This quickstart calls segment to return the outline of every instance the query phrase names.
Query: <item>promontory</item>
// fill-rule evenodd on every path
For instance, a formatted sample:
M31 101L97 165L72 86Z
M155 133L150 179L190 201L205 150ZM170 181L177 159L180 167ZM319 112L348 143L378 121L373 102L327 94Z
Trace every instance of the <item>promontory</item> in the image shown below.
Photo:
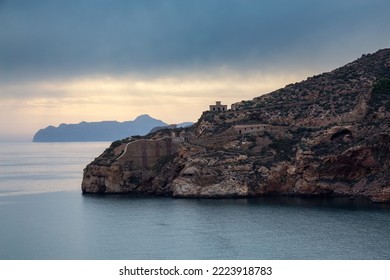
M390 49L385 49L366 55L333 71L311 77L306 80L250 100L232 104L231 109L219 102L203 113L198 122L186 129L165 129L143 136L116 141L84 169L82 192L106 194L123 193L205 198L280 195L303 196L340 196L366 198L372 201L390 203Z

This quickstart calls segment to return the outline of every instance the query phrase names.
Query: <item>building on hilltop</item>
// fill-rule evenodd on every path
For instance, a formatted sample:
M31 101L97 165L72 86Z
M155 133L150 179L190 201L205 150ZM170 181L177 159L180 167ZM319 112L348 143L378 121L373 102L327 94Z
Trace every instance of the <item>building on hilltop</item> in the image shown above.
M249 125L235 125L233 128L234 130L240 134L250 133L254 132L263 131L270 128L271 126L267 124L251 124Z
M210 105L210 111L214 112L218 112L227 111L227 105L223 105L222 106L221 101L216 101L216 104L214 105Z
M250 133L256 134L259 132L270 132L277 135L277 134L281 134L285 135L285 132L288 127L286 126L278 126L261 123L257 123L259 124L245 124L237 125L233 126L233 131L235 131L235 133L242 134L252 134Z
M193 138L193 134L184 130L183 130L178 133L174 131L171 132L171 137L172 141L179 143L186 141L187 141L192 138Z

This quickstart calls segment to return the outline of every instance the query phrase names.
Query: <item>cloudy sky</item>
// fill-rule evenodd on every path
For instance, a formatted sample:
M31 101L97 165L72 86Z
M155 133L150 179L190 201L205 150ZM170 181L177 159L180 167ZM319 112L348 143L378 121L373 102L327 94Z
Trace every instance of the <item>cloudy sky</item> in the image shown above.
M390 47L390 1L385 0L35 0L0 0L0 140L30 140L37 129L62 123L77 123L83 121L115 120L124 121L145 113L169 123L196 121L208 105L218 100L228 104L258 96L315 74L334 69L367 53Z

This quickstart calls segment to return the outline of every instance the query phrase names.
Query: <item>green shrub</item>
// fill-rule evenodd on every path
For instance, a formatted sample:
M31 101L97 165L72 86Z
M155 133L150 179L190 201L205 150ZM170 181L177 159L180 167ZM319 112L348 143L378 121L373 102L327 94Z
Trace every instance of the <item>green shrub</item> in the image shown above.
M374 94L390 94L390 79L388 78L381 78L375 83L373 91Z
M121 145L122 144L122 140L117 140L113 142L112 142L110 146L111 149L112 147L112 149L117 147Z

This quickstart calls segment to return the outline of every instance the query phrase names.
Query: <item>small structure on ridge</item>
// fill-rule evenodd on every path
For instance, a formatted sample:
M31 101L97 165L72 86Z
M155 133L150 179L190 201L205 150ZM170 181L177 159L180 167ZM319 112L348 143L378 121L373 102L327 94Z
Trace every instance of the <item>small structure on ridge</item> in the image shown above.
M221 101L216 101L216 104L214 105L210 105L210 111L217 112L227 111L227 105L223 105L222 106Z

